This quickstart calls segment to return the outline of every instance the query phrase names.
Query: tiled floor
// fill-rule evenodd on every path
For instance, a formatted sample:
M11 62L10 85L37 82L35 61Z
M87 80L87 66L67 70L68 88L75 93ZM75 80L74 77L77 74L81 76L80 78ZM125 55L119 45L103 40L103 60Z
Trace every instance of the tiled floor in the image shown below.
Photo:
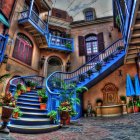
M78 122L73 124L68 127L62 128L59 130L54 132L42 134L30 135L20 134L10 133L9 137L10 136L11 136L16 140L140 140L140 113L138 114L133 114L119 117L109 118L81 118ZM14 140L11 138L3 138L7 136L6 135L4 136L0 135L0 140Z

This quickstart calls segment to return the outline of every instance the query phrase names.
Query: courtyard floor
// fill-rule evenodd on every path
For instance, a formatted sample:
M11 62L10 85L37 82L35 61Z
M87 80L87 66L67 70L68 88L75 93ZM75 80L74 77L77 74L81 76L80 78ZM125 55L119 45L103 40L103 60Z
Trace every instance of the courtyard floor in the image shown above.
M0 134L0 140L140 140L140 113L136 114L132 114L124 116L119 117L107 118L94 118L96 117L88 118L82 118L78 121L73 123L69 126L67 127L66 125L65 127L58 130L50 133L40 134L29 135L25 134L21 134L11 133L8 135L4 134Z

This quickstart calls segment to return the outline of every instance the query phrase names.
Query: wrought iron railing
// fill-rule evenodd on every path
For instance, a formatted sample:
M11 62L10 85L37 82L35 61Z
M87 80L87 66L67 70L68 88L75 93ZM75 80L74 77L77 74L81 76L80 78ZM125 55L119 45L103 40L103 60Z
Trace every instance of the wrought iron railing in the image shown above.
M37 25L37 29L40 29L44 34L48 33L48 25L40 19L39 15L37 14L32 10L30 15L29 13L31 12L28 10L24 10L26 11L22 11L20 14L19 22L22 20L26 20L27 19L28 20L29 19L33 22L36 27Z
M124 41L126 45L128 42L130 32L131 28L134 15L135 15L134 12L136 8L136 1L138 0L128 0L130 1L126 0L115 0L115 2L117 9L118 14L120 21L120 28L123 35ZM123 5L122 7L122 3L123 1Z
M74 49L74 40L71 38L64 38L57 36L51 35L50 33L49 40L50 41L49 44L50 49L51 47L55 47L56 49L59 48L57 49L62 49L70 51L73 51Z
M63 72L56 72L50 75L47 79L47 88L49 92L49 93L56 94L57 94L56 91L54 93L54 89L61 89L61 81L65 81L67 84L71 84L73 83L78 84L80 80L80 76L83 75L85 76L83 77L87 77L87 72L90 70L92 70L92 72L96 72L95 67L96 64L99 63L101 63L102 66L105 62L104 59L108 57L112 58L119 53L120 53L120 49L118 49L119 46L124 46L123 41L124 40L120 39L118 40L108 47L102 51L86 63L79 68L72 72L67 72L69 73ZM121 48L123 47L119 47ZM97 61L98 58L98 62Z
M0 34L0 64L3 60L5 51L8 39L8 35L4 36L5 35Z
M15 91L18 83L21 83L25 85L25 87L28 80L29 82L29 80L33 82L37 83L37 88L43 88L44 77L40 76L32 75L34 76L24 76L13 78L10 82L10 91L13 92Z

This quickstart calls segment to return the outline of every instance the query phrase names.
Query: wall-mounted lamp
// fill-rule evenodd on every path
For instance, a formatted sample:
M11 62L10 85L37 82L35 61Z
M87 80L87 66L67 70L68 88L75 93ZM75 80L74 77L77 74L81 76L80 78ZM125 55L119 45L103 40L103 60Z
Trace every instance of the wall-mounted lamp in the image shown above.
M66 64L66 72L68 72L71 66L71 63L68 59L68 62Z
M45 61L45 57L43 56L39 62L39 65L41 69L42 69L42 68L44 65Z
M8 55L6 54L5 53L2 63L5 63L6 64L8 60Z
M119 74L117 75L121 77L124 76L122 74L122 70L118 70Z

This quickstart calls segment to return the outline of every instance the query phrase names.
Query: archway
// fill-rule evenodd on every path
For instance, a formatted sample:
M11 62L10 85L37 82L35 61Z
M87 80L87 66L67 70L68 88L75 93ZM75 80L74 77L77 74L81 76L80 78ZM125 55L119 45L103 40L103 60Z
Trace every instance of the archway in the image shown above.
M48 63L47 72L47 76L48 76L52 73L56 71L62 71L63 62L62 61L59 57L55 56L51 56L50 58L49 56L47 63Z

